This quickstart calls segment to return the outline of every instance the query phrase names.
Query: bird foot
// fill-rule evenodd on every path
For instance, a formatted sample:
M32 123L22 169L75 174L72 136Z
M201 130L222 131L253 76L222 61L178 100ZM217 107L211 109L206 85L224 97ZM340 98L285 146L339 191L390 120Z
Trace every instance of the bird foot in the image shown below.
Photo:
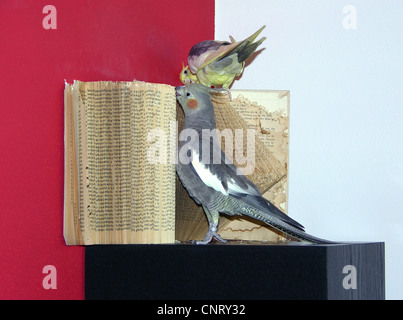
M204 239L200 241L193 241L191 242L197 244L201 245L205 245L209 243L214 239L219 242L224 243L228 242L225 240L218 234L216 230L209 229Z

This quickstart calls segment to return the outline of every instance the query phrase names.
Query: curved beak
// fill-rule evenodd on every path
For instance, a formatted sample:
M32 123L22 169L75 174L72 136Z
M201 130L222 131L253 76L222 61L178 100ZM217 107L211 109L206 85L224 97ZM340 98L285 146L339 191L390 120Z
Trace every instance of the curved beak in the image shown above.
M175 93L176 97L180 97L181 95L180 91L183 90L184 87L182 86L179 86L175 87Z

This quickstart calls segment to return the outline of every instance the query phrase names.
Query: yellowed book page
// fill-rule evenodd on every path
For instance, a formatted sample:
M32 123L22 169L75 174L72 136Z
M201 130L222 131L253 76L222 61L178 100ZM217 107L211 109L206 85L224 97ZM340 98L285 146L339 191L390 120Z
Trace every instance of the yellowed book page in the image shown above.
M83 244L80 222L79 204L78 193L79 195L78 178L78 170L75 122L77 120L77 116L73 107L73 86L66 83L65 90L65 132L64 136L65 146L65 163L64 186L64 228L63 232L66 243L70 245L79 244Z
M78 104L78 124L80 140L78 147L78 171L80 224L84 244L98 244L163 243L173 243L175 239L175 167L169 156L173 139L170 139L170 131L176 115L176 103L174 88L168 85L139 82L82 82L76 81L73 86L73 92L79 92L80 98Z
M247 122L249 127L256 130L256 135L264 144L268 149L270 153L267 157L272 156L280 161L281 165L286 173L275 185L267 189L261 191L265 197L285 212L287 212L287 205L288 189L287 180L289 149L289 110L290 96L289 91L255 90L230 90L233 98L232 105L239 113L243 119ZM284 239L279 234L266 225L251 219L234 217L228 218L224 217L222 226L218 231L223 238L230 239L268 241L277 242Z

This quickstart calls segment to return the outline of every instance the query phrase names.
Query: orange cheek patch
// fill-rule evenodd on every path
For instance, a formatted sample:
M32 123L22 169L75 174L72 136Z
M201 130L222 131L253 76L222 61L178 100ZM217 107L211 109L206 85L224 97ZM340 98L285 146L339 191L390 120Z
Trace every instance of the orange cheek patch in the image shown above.
M189 99L189 101L187 103L187 107L190 109L196 109L198 106L198 101L195 99Z

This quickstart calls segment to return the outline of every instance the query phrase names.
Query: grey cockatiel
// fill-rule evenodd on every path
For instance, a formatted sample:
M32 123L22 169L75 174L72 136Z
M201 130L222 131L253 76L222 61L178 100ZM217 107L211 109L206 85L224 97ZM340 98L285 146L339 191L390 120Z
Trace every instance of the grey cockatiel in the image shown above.
M263 197L257 187L232 164L228 160L221 149L217 139L207 139L210 141L203 141L202 129L212 130L216 128L215 114L209 93L211 89L203 85L194 83L186 86L176 88L176 96L184 111L185 115L184 128L180 135L179 150L179 159L176 169L181 182L197 204L202 205L208 220L209 228L204 240L196 242L200 244L208 244L213 238L219 241L225 242L217 232L220 213L231 215L245 215L259 220L297 239L314 243L332 243L329 241L312 236L304 232L303 226L285 214Z

